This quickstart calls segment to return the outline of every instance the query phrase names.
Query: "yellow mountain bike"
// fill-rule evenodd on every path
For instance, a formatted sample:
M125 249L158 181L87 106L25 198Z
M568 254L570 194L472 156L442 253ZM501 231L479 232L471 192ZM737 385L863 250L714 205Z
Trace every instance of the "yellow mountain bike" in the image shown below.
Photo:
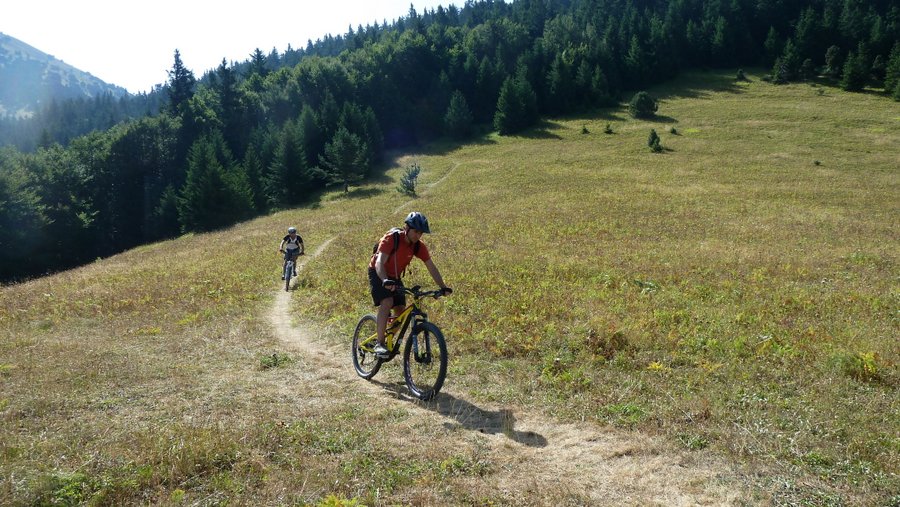
M360 377L369 380L378 372L383 362L389 361L399 354L404 337L410 328L403 352L403 365L405 381L411 393L422 400L429 400L440 391L446 376L448 358L445 340L441 331L435 324L428 321L427 316L420 307L420 300L427 297L439 298L443 294L441 290L422 291L418 285L410 289L403 287L398 289L412 296L412 302L398 316L388 323L385 338L385 344L390 354L384 359L376 357L374 351L377 341L376 316L371 314L364 315L357 324L352 341L352 355L354 368Z

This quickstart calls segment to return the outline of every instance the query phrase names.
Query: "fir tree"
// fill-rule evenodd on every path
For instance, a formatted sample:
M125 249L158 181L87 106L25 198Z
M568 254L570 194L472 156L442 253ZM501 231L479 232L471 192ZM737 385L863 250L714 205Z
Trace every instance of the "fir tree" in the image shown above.
M253 208L253 197L244 172L230 159L230 155L220 134L216 133L200 139L191 147L185 184L181 190L178 202L179 221L184 231L207 231L226 226L251 216Z
M841 59L841 52L839 46L833 45L827 49L825 56L825 74L831 77L836 77L840 75L841 69L843 66Z
M367 172L366 152L367 148L362 140L342 126L338 130L330 143L326 144L324 154L320 159L320 164L329 182L342 184L345 192L349 192L349 186L362 180Z
M448 109L444 118L445 132L450 136L456 139L464 139L471 135L473 121L473 117L464 95L459 90L453 91Z
M185 105L194 94L194 88L196 80L192 72L185 67L181 59L179 51L176 49L174 55L174 62L172 70L168 71L169 80L168 84L169 106L170 112L175 116L179 115L182 111Z
M864 55L860 53L854 54L852 51L848 56L843 69L843 73L840 85L846 91L861 91L866 84L868 71Z
M660 138L654 129L652 129L648 138L648 145L653 152L662 152L662 147L660 143Z
M503 84L497 104L497 108L494 120L494 126L502 136L518 132L535 124L538 118L536 96L531 86L525 78L524 72L520 72L516 77L509 77Z
M900 84L900 41L894 45L885 69L884 88L886 92L891 93L896 89L898 84Z

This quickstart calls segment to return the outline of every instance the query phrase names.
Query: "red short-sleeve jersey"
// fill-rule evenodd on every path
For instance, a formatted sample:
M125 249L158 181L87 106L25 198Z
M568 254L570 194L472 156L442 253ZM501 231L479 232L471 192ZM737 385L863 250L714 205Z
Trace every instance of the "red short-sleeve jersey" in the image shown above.
M385 262L385 269L389 278L398 279L410 263L414 256L419 258L424 262L430 259L430 254L426 245L420 239L417 251L415 249L415 245L410 244L407 240L405 231L400 231L398 239L396 252L392 255L390 254L394 249L394 240L392 232L388 232L381 240L378 246L376 254L372 256L369 266L371 269L375 267L377 252L382 252L388 256Z

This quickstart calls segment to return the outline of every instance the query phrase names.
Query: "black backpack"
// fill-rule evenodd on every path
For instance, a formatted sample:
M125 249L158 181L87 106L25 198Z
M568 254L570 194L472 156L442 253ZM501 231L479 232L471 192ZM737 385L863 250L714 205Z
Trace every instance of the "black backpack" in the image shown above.
M390 257L395 254L399 247L399 239L400 233L402 229L394 227L387 232L393 235L394 244L389 256ZM414 256L418 254L420 242L416 242L413 248L413 252ZM377 252L380 241L375 243L372 250L372 254L375 255Z

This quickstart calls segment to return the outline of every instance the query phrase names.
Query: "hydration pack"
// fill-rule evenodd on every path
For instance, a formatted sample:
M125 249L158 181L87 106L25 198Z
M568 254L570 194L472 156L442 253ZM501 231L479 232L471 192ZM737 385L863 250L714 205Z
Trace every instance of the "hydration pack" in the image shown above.
M400 235L402 229L396 227L391 229L385 234L391 234L393 239L393 247L389 255L389 258L393 256L397 251L399 247ZM417 240L413 247L413 252L414 256L418 254L420 244ZM377 254L380 241L374 244L372 251L373 255Z

